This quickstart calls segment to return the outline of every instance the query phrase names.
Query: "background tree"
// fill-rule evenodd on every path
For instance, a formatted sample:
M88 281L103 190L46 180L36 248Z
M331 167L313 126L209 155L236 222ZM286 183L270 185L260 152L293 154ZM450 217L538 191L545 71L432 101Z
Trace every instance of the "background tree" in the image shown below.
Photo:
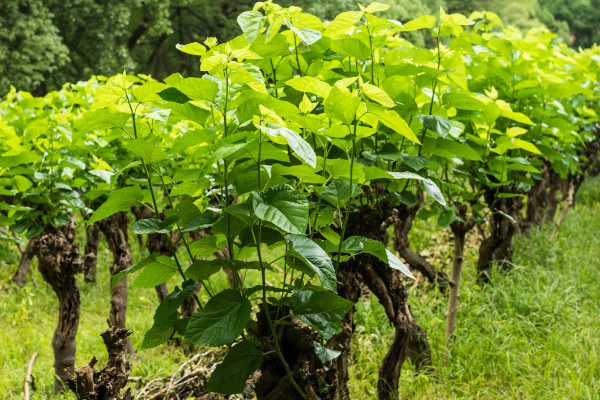
M43 0L0 0L0 50L0 95L4 96L8 92L11 85L31 91L43 92L47 82L49 87L57 87L60 83L51 79L68 61L69 50L63 43L59 32L52 20L53 15L45 5Z

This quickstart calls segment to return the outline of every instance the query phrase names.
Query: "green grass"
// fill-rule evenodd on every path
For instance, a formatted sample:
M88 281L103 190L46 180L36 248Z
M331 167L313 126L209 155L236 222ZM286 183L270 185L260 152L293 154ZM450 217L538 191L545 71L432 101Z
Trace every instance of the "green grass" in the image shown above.
M466 255L456 342L447 350L444 342L446 301L425 283L411 290L410 303L417 320L428 333L436 372L429 375L417 373L409 364L405 365L400 383L402 399L600 399L600 252L600 181L584 185L578 197L579 203L568 215L555 242L549 242L552 226L544 226L515 241L515 268L506 274L496 273L492 284L482 289L475 282L476 238L472 237ZM51 340L57 317L57 302L54 294L34 268L33 279L22 291L11 286L10 279L16 260L14 255L8 266L0 264L0 398L22 398L22 384L29 356L37 350L40 354L34 368L38 389L31 399L54 399ZM375 399L378 365L392 339L393 332L377 299L359 302L351 385L352 399ZM79 281L82 295L82 316L77 339L77 365L83 365L95 354L103 364L107 356L99 333L107 327L106 321L109 304L108 272L106 266L112 261L105 248L100 254L98 284L90 285ZM172 374L186 356L176 347L164 346L156 349L138 350L131 375L149 379ZM157 300L153 290L134 288L130 286L128 322L135 333L132 338L135 347L139 349L145 332L150 326ZM447 232L436 232L433 224L420 220L412 238L415 248L428 252L438 266L448 270L451 253ZM218 288L226 282L212 282Z
M20 290L15 288L9 280L14 267L0 266L0 320L2 324L0 331L0 399L23 398L22 387L28 361L34 352L39 352L39 356L34 366L37 386L37 391L33 393L32 399L49 399L62 398L53 396L53 356L51 342L58 316L58 303L54 292L43 280L35 266L26 286ZM99 334L108 327L107 320L110 305L109 278L108 266L112 260L106 249L101 249L100 253L97 285L84 284L82 277L78 277L82 304L81 317L76 341L77 345L76 366L83 366L95 355L99 360L100 366L105 363L107 356L103 342ZM133 362L132 376L141 376L149 379L172 374L176 368L178 361L187 359L183 352L173 346L138 351ZM131 338L135 348L140 348L143 338L143 333L151 327L153 314L158 302L154 290L135 288L130 285L129 291L127 323L134 332ZM76 398L70 395L65 397L71 399Z
M428 333L434 360L435 373L431 375L418 374L411 366L405 365L400 382L401 396L407 399L600 399L600 241L600 206L598 202L599 180L584 186L579 197L579 205L569 212L556 240L550 243L552 227L548 224L515 241L515 268L506 274L496 273L491 285L481 289L475 282L476 248L471 247L466 255L456 341L448 350L444 342L446 302L432 290L418 289L411 293L410 303L417 320ZM352 399L375 399L378 364L385 353L387 343L392 341L393 329L388 326L381 306L374 300L360 303L357 318L359 333L355 340L358 349L352 368ZM434 247L442 240L423 222L414 228L420 231L415 237L416 246ZM442 260L449 252L442 248L434 252Z

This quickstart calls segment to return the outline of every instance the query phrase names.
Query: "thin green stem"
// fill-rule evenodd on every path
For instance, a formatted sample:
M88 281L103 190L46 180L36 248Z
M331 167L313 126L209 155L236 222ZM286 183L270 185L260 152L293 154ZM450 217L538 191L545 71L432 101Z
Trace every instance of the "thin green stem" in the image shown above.
M155 194L153 189L152 182L148 166L143 158L141 158L142 165L145 173L151 195L155 213L157 218L160 219L160 215L156 198ZM176 263L178 271L184 281L187 280L180 263L176 253L169 236L167 241L172 255ZM134 137L137 138L137 131L135 113L132 107L129 97L126 92L126 97L131 113L134 133ZM195 293L193 293L193 297L201 310L203 309L202 305L199 299Z
M357 129L358 121L354 120L354 129L351 135L352 139L352 144L350 152L350 172L349 176L350 190L350 196L343 223L341 229L341 233L337 256L336 266L339 268L341 259L342 245L344 240L346 228L348 223L352 200L353 200L353 171L354 159L355 145Z

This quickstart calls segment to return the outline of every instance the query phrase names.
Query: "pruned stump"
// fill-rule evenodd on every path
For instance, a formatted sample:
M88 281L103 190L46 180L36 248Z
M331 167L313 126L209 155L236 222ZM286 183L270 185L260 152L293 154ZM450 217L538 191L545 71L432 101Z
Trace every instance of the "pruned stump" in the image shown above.
M98 360L94 356L86 366L75 368L74 377L66 381L67 385L76 395L78 400L127 400L131 399L130 389L127 389L123 396L119 395L127 383L128 378L131 371L131 364L126 360L127 345L129 342L128 336L132 334L131 330L116 327L112 327L101 333L109 356L106 366L100 372L94 368Z

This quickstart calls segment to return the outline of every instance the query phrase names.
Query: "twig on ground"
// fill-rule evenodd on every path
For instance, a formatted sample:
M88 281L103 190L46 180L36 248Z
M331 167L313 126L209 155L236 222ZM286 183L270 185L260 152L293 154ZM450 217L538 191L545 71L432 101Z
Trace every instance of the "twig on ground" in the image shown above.
M24 398L25 400L29 400L30 399L29 390L29 385L31 382L32 386L32 389L35 390L35 386L32 373L33 365L35 361L38 356L38 352L34 352L28 364L26 375L24 383Z

